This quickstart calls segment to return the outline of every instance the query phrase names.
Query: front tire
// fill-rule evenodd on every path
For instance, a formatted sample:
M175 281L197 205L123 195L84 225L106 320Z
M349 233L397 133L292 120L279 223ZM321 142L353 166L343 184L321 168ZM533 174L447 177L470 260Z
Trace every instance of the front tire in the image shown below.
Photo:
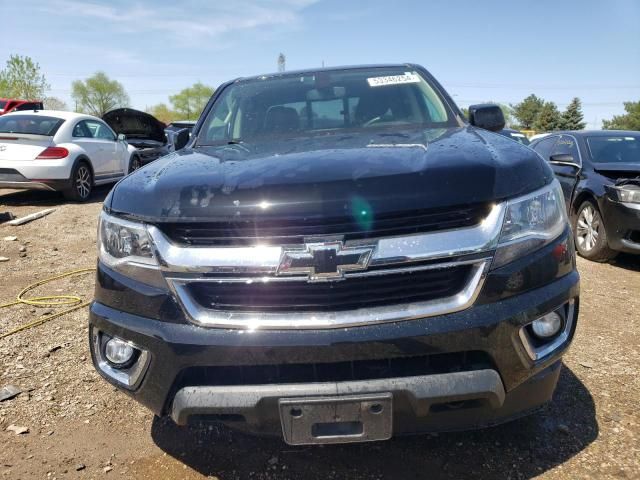
M601 214L596 204L592 200L587 200L581 204L577 212L574 223L574 234L576 249L581 256L590 260L598 262L606 262L614 258L619 253L609 248L606 231Z
M86 162L82 161L77 163L72 172L70 182L71 184L69 188L63 192L64 196L69 200L79 202L84 202L88 200L91 194L93 187L93 176L89 166Z

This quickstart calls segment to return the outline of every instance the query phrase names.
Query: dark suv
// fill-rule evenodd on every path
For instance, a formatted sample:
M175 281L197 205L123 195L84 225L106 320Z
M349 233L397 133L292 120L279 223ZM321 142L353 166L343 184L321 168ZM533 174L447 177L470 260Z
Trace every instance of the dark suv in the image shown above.
M207 421L221 422L256 433L282 434L287 443L300 444L380 440L395 434L475 428L504 422L536 409L551 399L561 368L560 358L574 335L578 311L579 277L560 187L548 165L532 150L494 132L505 126L498 106L482 105L470 107L470 126L442 87L420 66L405 64L290 72L233 80L217 89L190 136L180 136L188 145L122 179L105 200L99 226L99 259L95 299L90 312L91 351L96 368L108 380L160 415L170 415L177 424Z

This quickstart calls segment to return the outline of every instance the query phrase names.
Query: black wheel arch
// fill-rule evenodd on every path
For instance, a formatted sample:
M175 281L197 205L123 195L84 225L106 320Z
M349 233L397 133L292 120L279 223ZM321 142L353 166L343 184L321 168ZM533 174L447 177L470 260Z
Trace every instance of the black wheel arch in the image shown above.
M95 173L93 167L93 166L90 160L86 155L82 154L77 156L73 163L71 171L73 172L77 167L80 163L86 163L88 166L90 170L92 177L92 184L95 184Z

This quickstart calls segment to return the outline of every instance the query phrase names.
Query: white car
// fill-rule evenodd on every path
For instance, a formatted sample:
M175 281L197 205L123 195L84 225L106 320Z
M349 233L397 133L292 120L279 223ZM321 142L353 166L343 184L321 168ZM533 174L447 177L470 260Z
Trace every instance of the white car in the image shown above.
M93 186L115 182L140 164L135 147L128 145L124 136L117 136L105 122L93 116L61 111L42 110L38 111L21 111L0 116L0 188L49 190L62 191L66 198L77 201L88 200Z

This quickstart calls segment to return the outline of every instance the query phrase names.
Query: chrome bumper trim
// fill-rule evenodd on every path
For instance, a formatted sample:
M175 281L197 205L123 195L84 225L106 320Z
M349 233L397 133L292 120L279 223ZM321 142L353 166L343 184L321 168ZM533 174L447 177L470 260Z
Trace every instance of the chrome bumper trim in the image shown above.
M195 324L207 327L230 328L253 330L260 329L320 329L341 328L403 321L451 313L466 309L473 304L481 289L490 263L490 259L483 259L473 264L465 287L455 295L441 299L387 306L365 308L343 311L294 312L290 311L276 312L257 312L225 311L205 308L196 302L189 292L188 285L193 279L167 277L167 281L188 317ZM459 262L450 262L449 267L458 266ZM353 275L371 274L376 272L361 272ZM440 269L448 265L440 264ZM269 277L266 281L273 280Z
M519 331L519 335L525 350L531 360L536 361L543 359L558 349L565 345L569 338L575 321L575 300L570 300L567 306L565 324L561 333L553 340L549 343L537 348L535 348L525 327L522 327Z
M140 384L149 364L150 359L150 355L148 351L130 342L130 345L140 351L139 356L135 363L130 367L126 369L117 369L111 366L103 356L101 342L102 332L96 329L92 329L92 351L94 355L97 369L104 375L128 390L135 390Z

